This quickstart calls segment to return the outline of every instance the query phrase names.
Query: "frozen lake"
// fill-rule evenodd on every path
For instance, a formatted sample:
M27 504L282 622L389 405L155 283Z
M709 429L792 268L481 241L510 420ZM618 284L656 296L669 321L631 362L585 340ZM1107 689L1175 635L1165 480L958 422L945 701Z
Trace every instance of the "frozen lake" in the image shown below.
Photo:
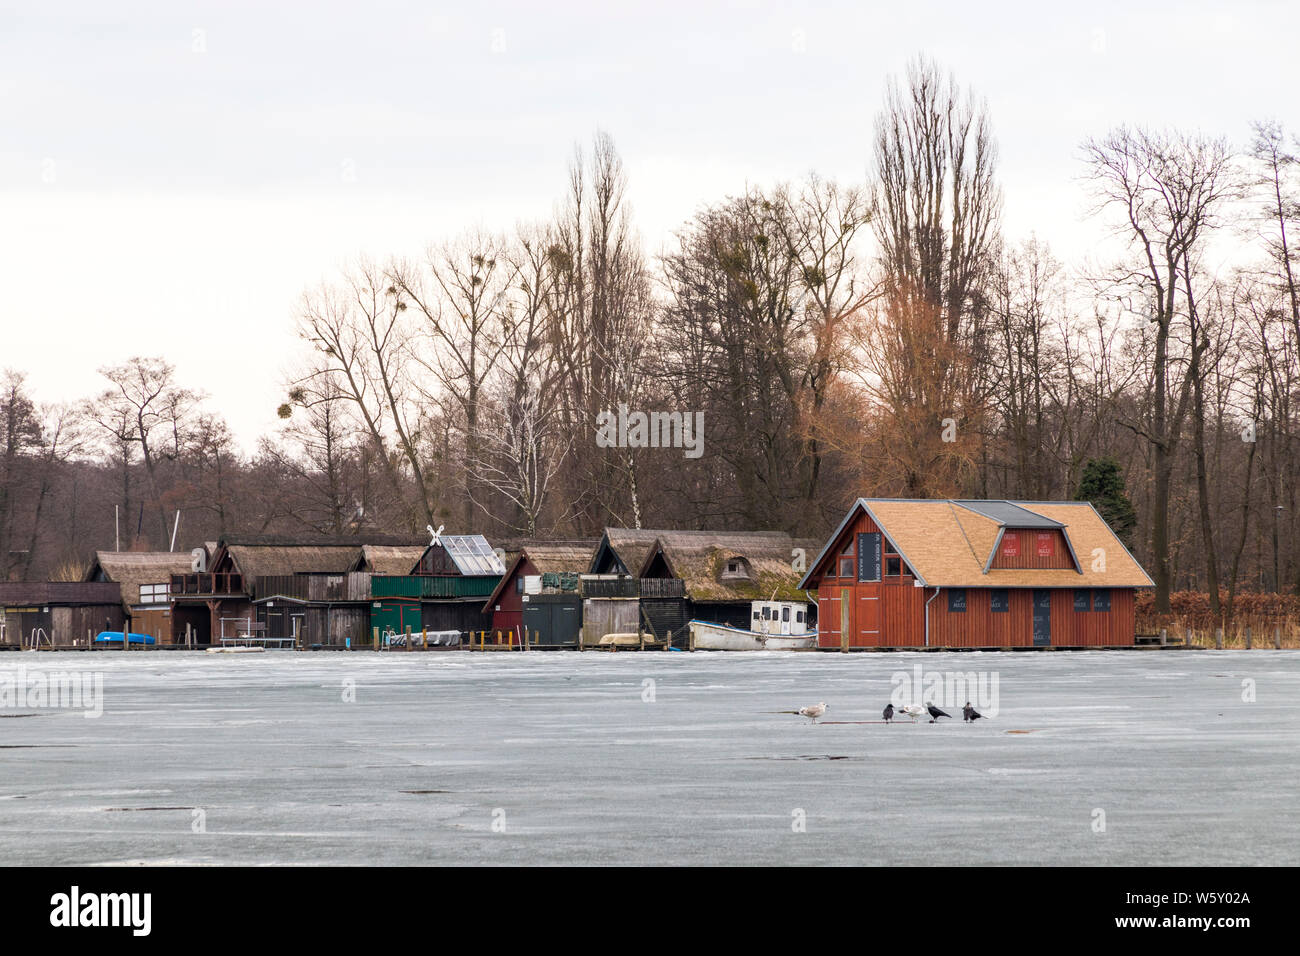
M7 864L217 863L332 864L518 863L527 864L1297 864L1300 860L1300 651L1230 651L916 654L456 653L198 655L185 653L2 654L0 673L93 669L103 674L103 716L89 720L76 710L0 707L0 859ZM828 721L876 721L891 692L891 676L920 665L928 676L953 670L997 677L998 716L969 726L957 719L936 724L812 723L780 711L825 700Z

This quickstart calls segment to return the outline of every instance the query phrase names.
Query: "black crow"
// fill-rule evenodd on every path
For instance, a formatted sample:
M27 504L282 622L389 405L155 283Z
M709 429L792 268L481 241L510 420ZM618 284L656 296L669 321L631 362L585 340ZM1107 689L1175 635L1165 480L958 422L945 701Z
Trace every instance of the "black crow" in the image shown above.
M891 701L883 710L883 717L885 722L888 723L892 722L894 712L894 708Z
M926 705L928 711L931 717L931 723L935 723L939 717L945 717L950 718L951 716L931 703Z
M963 708L964 721L974 722L974 721L983 717L971 704L968 700Z

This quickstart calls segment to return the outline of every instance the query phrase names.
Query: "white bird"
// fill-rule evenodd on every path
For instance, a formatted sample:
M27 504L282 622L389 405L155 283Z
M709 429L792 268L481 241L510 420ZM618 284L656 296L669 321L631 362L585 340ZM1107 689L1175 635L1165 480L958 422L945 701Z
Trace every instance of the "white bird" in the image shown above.
M824 715L827 709L827 705L824 701L817 704L801 707L797 713L801 716L809 717L815 724L817 719Z
M911 717L913 722L920 718L929 716L926 708L919 705L912 704L901 706L898 711Z

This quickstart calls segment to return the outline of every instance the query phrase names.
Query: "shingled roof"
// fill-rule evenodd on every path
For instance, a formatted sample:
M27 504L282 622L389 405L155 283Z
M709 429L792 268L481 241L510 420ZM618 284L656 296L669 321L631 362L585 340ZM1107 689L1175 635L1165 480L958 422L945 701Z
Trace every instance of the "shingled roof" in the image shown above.
M800 585L807 587L848 525L864 509L926 587L1151 587L1153 582L1089 502L1042 502L1020 501L980 502L949 500L858 499L809 569ZM1060 527L1073 553L1078 569L987 569L1003 528ZM1105 555L1104 570L1095 569L1093 555L1099 550Z

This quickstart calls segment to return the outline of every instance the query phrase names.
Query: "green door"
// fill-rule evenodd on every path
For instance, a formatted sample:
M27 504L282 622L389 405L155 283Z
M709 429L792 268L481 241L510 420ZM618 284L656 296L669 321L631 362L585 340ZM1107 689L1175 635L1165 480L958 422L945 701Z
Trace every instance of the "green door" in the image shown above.
M395 634L402 634L408 624L414 632L421 630L421 610L418 600L388 599L371 603L370 627L379 629L381 636L390 629Z

